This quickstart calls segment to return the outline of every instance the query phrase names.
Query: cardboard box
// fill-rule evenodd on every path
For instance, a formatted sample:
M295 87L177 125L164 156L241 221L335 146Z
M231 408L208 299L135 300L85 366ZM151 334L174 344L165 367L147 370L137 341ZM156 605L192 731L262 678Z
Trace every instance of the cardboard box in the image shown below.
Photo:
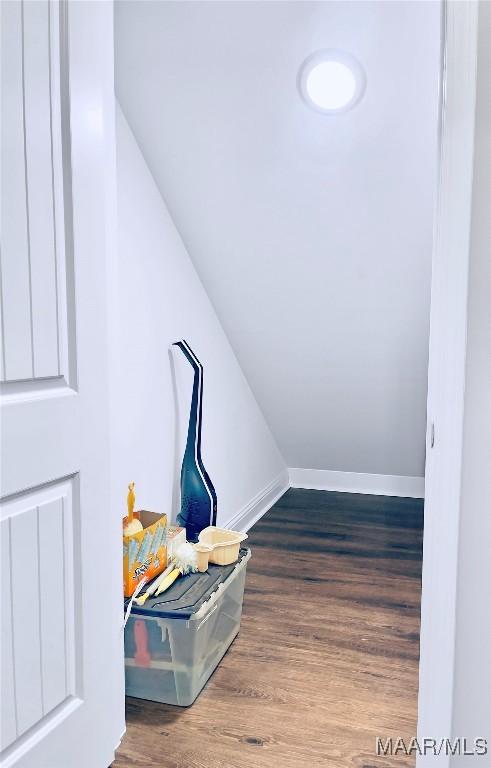
M124 597L130 597L138 585L144 578L149 581L163 571L167 565L167 515L143 510L134 514L142 524L143 530L131 536L123 536L123 563Z

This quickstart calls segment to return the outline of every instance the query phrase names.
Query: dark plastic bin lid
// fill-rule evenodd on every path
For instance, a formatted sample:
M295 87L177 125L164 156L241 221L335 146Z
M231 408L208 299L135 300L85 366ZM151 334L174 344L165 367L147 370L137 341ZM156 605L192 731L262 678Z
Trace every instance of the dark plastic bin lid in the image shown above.
M167 618L188 619L198 612L203 603L207 601L213 592L217 590L220 584L224 583L234 570L236 566L250 551L246 548L240 548L238 561L226 566L219 566L210 564L207 573L193 573L177 579L171 587L157 597L149 597L143 606L139 606L135 601L131 610L131 615L151 616L161 618ZM130 598L125 600L125 608L131 599ZM146 591L144 586L142 592Z

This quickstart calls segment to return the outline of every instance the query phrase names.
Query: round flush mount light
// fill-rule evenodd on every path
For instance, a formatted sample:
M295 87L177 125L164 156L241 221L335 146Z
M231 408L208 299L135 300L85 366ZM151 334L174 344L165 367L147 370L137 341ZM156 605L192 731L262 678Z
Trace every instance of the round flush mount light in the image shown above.
M316 111L326 114L335 114L352 109L362 98L366 85L366 75L361 65L352 55L336 50L325 50L314 53L303 62L299 72L298 84L301 96L307 105Z

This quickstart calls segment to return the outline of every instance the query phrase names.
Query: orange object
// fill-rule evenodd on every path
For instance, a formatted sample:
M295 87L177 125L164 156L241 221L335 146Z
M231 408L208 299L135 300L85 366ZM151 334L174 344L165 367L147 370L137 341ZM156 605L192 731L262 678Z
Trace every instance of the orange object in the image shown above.
M125 597L130 597L143 579L150 580L161 573L167 566L167 515L143 510L133 515L133 520L138 519L142 525L142 530L130 535L124 535L125 528L128 521L127 516L123 521L123 571L124 593Z
M135 500L135 494L134 492L135 484L133 480L128 486L127 504L128 512L128 521L130 524L133 520Z
M127 521L124 526L123 533L126 536L130 536L141 531L142 529L142 525L140 521L137 517L134 517L135 493L134 491L135 483L131 482L128 487L127 504L128 510Z

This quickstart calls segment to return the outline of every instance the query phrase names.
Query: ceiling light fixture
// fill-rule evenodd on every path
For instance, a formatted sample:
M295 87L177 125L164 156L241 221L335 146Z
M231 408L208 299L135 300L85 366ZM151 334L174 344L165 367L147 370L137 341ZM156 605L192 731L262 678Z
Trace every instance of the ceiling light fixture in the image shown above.
M306 104L313 109L324 114L335 114L352 109L362 98L366 85L366 75L361 65L352 55L336 50L323 50L313 54L304 61L299 71L298 84L301 95Z

